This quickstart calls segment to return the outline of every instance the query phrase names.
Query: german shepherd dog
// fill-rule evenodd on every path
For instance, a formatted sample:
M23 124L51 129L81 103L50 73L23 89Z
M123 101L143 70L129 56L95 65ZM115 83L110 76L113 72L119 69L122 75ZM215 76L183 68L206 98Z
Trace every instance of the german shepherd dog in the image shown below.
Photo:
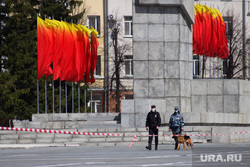
M193 144L192 144L190 136L174 136L172 137L173 139L177 138L177 141L178 145L177 150L179 150L181 142L183 144L183 148L185 151L185 142L187 144L188 148L188 150L190 145L192 150L193 148Z

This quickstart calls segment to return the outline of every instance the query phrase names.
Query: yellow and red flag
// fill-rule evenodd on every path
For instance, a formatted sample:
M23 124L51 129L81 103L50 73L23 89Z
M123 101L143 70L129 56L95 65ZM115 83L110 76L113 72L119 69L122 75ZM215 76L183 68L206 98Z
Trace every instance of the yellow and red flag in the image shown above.
M218 9L208 7L203 5L198 4L196 5L195 6L195 23L193 26L193 53L199 55L204 55L208 57L216 57L224 59L228 57L229 54L228 49L226 33L226 27L223 19Z
M93 28L89 29L82 25L71 24L61 21L45 19L45 21L38 17L37 20L37 79L40 79L44 74L46 79L51 74L53 73L53 80L57 80L60 76L61 81L65 80L66 81L80 82L84 79L86 83L91 82L92 84L95 80L93 75L96 67L97 59L97 52L99 44L97 38L97 32ZM89 39L91 32L93 32L91 36L91 48L90 45L90 39ZM51 66L53 62L53 71Z
M68 81L72 81L76 79L77 79L77 72L75 67L75 63L74 50L75 49L73 37L72 32L72 27L69 23L61 21L62 24L64 29L63 32L63 45L62 43L63 52L61 60L61 75L60 80L63 81L63 80Z
M91 83L94 83L95 81L94 74L95 68L96 70L97 59L97 55L99 43L97 38L98 32L92 27L91 26L92 31L91 36Z
M91 34L92 30L87 28L87 27L80 25L80 27L84 36L84 39L85 43L86 43L84 48L86 56L86 69L84 79L85 83L87 83L91 82L90 75L91 77L90 71L91 73L91 53L90 46L89 35Z
M53 38L51 29L49 24L47 23L42 19L38 17L37 18L37 77L38 81L44 74L46 80L49 75L53 74L53 71L51 67L50 66L52 62Z

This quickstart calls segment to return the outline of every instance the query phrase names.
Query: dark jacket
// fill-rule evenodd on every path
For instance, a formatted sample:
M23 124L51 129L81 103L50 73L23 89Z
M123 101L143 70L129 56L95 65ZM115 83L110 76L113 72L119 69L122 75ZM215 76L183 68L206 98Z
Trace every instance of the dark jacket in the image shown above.
M176 127L183 128L184 128L184 120L181 114L179 113L181 112L176 112L178 113L173 113L170 118L169 125L169 129L178 128Z
M147 116L146 121L146 127L148 127L152 129L152 128L156 128L157 126L160 127L161 123L161 118L159 112L155 111L155 112L150 111Z

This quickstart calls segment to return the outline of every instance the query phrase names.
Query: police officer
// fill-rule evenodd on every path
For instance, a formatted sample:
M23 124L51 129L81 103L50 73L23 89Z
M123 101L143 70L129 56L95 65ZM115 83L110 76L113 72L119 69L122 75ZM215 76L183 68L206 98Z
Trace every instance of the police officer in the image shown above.
M151 148L153 136L151 135L156 135L155 138L155 150L159 149L158 148L158 130L161 124L161 118L159 112L156 111L156 107L157 106L153 105L151 106L151 110L148 114L146 120L146 130L149 130L149 135L148 146L146 146L146 150L147 149L151 150L153 148Z
M171 130L174 136L175 135L180 135L181 133L184 129L184 121L182 115L181 115L178 107L177 106L173 109L175 110L173 114L171 115L169 123L169 131ZM177 140L177 138L174 138L175 142L175 150L176 150L178 145Z

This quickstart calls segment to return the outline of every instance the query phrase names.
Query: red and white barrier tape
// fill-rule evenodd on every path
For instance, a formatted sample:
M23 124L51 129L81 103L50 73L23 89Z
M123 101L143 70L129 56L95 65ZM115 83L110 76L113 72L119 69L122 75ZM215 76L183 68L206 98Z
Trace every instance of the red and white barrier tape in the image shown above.
M99 133L83 132L68 131L54 130L38 129L22 128L5 127L0 127L0 130L18 131L32 132L47 133L61 134L65 134L82 135L87 135L104 136L125 136L122 134L117 134L103 133Z
M0 130L17 131L33 132L42 133L47 133L62 134L66 134L81 135L85 135L102 136L116 136L121 137L125 136L129 137L133 137L135 135L125 135L124 133L120 134L119 133L115 134L109 133L102 133L84 132L67 131L55 130L37 129L26 128L22 128L4 127L0 127ZM238 132L226 133L208 134L192 134L174 135L136 135L137 137L141 137L158 136L191 136L189 137L196 136L194 137L203 136L213 136L224 135L239 134L243 134L250 133L250 131L245 131L243 132Z

